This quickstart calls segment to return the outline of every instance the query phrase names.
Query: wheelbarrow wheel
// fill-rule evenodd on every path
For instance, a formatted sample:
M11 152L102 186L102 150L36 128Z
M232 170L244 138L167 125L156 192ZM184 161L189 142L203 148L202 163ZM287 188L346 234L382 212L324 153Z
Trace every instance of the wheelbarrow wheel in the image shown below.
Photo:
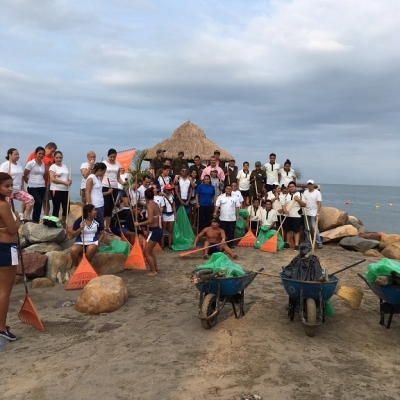
M317 321L317 314L316 303L314 299L310 298L306 300L306 321L307 323L312 325L316 325ZM313 326L306 325L305 330L306 335L310 337L314 337L316 328L317 327Z
M201 309L200 315L205 316L209 316L213 314L215 312L217 303L217 296L214 294L209 293L205 296ZM202 327L206 329L210 329L216 324L217 320L217 314L216 316L209 320L201 319L201 323Z

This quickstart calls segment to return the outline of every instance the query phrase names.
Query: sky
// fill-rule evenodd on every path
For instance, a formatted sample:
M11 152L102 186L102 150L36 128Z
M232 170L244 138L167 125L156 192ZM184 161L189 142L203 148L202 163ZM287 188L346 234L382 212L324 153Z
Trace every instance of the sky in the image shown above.
M293 167L302 171L303 181L310 179L323 183L383 185L399 186L400 146L400 2L396 0L345 0L227 1L65 0L0 0L0 155L13 146L21 153L21 165L34 147L55 141L64 154L64 160L77 173L89 150L95 150L99 158L105 157L108 149L150 148L171 135L176 128L189 119L203 130L207 137L231 153L240 166L243 161L267 163L270 152L276 153L278 164L290 158Z

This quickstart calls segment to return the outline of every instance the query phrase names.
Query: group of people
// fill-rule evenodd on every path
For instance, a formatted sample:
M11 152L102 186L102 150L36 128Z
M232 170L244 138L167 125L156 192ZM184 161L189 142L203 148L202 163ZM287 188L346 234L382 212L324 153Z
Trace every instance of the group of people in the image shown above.
M248 161L243 163L243 168L239 170L233 158L226 163L220 159L220 151L216 150L205 166L199 156L194 157L193 164L184 158L184 151L179 151L176 158L169 160L164 157L165 149L157 149L157 156L150 162L150 172L141 178L128 174L117 160L117 151L110 148L104 161L96 162L96 154L92 151L87 152L87 160L80 166L81 178L80 192L84 212L67 231L76 239L70 251L74 266L78 265L80 257L84 250L89 261L95 254L104 234L125 236L132 244L139 233L147 237L144 253L150 269L147 275L157 275L158 265L154 250L157 243L171 248L173 227L179 208L183 207L197 233L193 247L203 236L205 240L204 255L206 259L214 251L224 251L233 258L238 257L232 251L236 224L240 209L246 208L249 215L246 220L247 227L257 232L262 225L267 225L269 229L280 229L287 243L294 242L294 249L299 250L300 230L304 224L306 242L310 240L322 203L321 195L313 180L307 181L307 187L302 193L297 191L296 174L287 159L282 168L276 161L276 154L270 154L269 162L263 165L258 161L250 172ZM6 324L6 318L9 300L18 262L17 245L17 231L22 222L39 223L42 212L47 216L50 212L50 200L52 204L52 216L59 217L61 212L61 223L65 228L69 205L68 201L71 184L71 170L63 162L63 155L54 142L50 142L44 147L39 146L29 156L24 169L19 164L19 151L13 147L7 151L6 160L0 168L0 336L11 341L16 339ZM11 210L10 203L14 199L22 201L21 213ZM315 234L317 247L323 247L317 230Z

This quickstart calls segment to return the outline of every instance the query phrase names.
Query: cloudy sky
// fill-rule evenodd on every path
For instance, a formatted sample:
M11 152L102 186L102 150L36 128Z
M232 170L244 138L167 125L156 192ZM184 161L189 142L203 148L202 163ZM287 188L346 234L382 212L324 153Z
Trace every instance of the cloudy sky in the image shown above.
M311 178L324 183L399 185L400 156L400 1L344 0L243 1L227 0L214 1L78 0L0 0L0 150L4 155L9 147L18 147L22 160L37 146L54 140L64 153L64 162L76 165L76 173L88 149L94 149L99 157L105 156L108 149L147 148L170 136L177 127L189 119L203 129L208 137L232 153L240 165L245 160L267 162L269 153L275 151L281 164L287 158L302 171L304 180Z

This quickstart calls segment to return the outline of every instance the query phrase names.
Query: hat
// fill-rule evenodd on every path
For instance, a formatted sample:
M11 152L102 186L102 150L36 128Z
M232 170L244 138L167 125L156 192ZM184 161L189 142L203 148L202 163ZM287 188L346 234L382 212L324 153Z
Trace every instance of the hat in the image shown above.
M178 150L178 155L182 153L183 155L184 153L184 151L180 150L179 152Z
M261 167L261 162L260 161L256 161L255 164L256 167L259 166Z
M309 180L308 179L307 184L311 184L314 185L314 181L313 180Z
M168 184L167 183L164 187L164 190L173 190L174 188L172 185Z
M220 154L220 152L217 148L214 152L214 154Z
M276 181L275 183L274 181L272 185L275 186L280 186L279 182Z
M167 150L163 149L159 148L160 149L157 149L156 153L159 154L166 151Z
M220 223L220 219L216 217L214 218L213 218L211 222L217 222L219 224Z

